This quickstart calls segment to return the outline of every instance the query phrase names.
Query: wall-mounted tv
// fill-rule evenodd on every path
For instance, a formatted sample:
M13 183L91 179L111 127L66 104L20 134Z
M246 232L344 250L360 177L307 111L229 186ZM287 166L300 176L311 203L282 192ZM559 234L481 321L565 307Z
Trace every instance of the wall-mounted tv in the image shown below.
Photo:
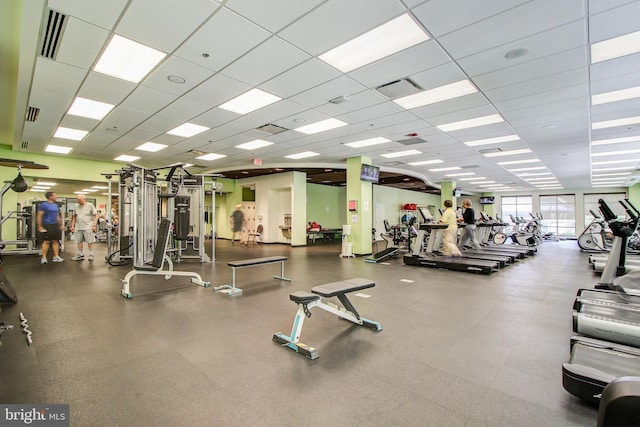
M480 198L480 204L494 204L495 202L495 197L493 196L484 196Z
M460 197L461 197L461 189L459 188L455 188L453 192L453 196L457 198Z
M370 182L375 183L379 183L379 174L380 168L375 166L363 164L361 168L361 180Z

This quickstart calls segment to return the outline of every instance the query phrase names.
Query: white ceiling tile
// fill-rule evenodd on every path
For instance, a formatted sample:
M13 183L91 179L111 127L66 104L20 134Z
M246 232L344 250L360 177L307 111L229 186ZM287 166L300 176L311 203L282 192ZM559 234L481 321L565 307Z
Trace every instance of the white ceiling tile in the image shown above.
M144 142L151 141L154 137L159 136L157 132L147 130L139 128L130 130L127 134L127 137L133 139Z
M200 85L189 92L184 97L188 99L211 105L219 105L251 89L251 86L222 74L218 73L204 82Z
M176 95L182 95L201 83L214 73L210 70L174 56L171 56L166 60L147 78L142 82L142 86L148 87ZM185 79L185 83L175 83L168 80L168 76L180 76Z
M476 118L488 115L496 114L495 108L489 104L484 104L484 105L436 116L430 118L429 123L435 126L453 122Z
M488 105L488 102L484 95L480 93L476 93L452 99L421 107L409 110L418 117L428 121L433 117L439 116L456 112L457 111Z
M24 131L22 137L22 141L27 141L30 145L33 143L44 143L48 142L51 138L52 134L54 133L55 127L48 124L41 123L35 122L26 122L25 124Z
M612 8L618 7L625 4L630 3L637 0L588 0L589 4L589 11L592 16L596 14Z
M490 90L484 92L491 102L497 103L509 100L514 100L516 104L520 98L531 96L546 96L549 92L560 89L582 85L583 90L580 95L588 94L588 79L587 68L583 69L576 69L519 83L512 85ZM524 101L522 105L531 105ZM550 102L555 102L551 98Z
M448 62L441 65L412 75L409 77L424 89L427 90L431 89L465 79L467 77L461 69L453 62Z
M619 90L637 86L640 86L640 74L633 70L628 70L632 72L611 78L603 79L591 82L592 94L598 94L606 92Z
M74 94L68 93L64 93L33 86L31 90L29 101L29 106L40 108L40 111L37 122L57 126L62 117L70 104Z
M99 131L92 132L83 139L80 145L80 147L90 153L93 147L103 147L108 145L122 136L120 133L113 132Z
M137 126L148 118L148 113L121 107L116 107L100 124L100 128L105 129L110 128L119 130L121 135Z
M313 58L293 68L262 84L261 89L278 96L285 98L294 95L340 76L341 73L317 59Z
M387 115L374 118L367 117L364 121L356 122L359 126L366 130L384 128L389 126L396 125L396 126L412 122L415 122L416 118L414 115L406 111L401 111L394 114Z
M252 85L258 85L310 58L307 54L281 39L274 36L223 70L226 74L230 75L239 80Z
M376 118L386 116L397 113L405 112L405 110L389 100L387 102L378 104L370 107L345 114L337 118L351 124L359 123L365 121L372 121Z
M374 87L394 81L446 63L451 60L438 44L433 41L427 41L369 65L354 71L348 74L357 81L368 87Z
M175 95L142 86L138 86L120 105L124 107L152 114L157 112L178 98Z
M64 64L40 57L37 57L33 80L33 85L55 91L67 93L73 96L80 86L87 72L80 68Z
M157 132L158 134L166 132L174 128L183 123L183 121L158 115L154 115L148 119L143 123L138 126L142 129L153 131Z
M231 9L274 33L306 13L325 0L307 0L303 1L293 0L271 0L267 2L258 2L251 0L230 0L225 6Z
M340 0L330 0L279 33L281 37L312 55L318 55L349 40L402 14L405 10L396 0L377 0L374 8L368 0L351 0L347 2Z
M389 100L378 92L374 90L366 90L348 97L349 101L343 103L337 104L330 103L325 100L326 103L317 107L316 110L329 115L333 117L382 103L386 102Z
M111 30L128 2L128 0L112 0L108 1L98 0L49 0L48 7L55 10L88 22L106 29Z
M237 114L229 111L218 108L214 108L192 119L191 122L212 128L214 128L238 118Z
M548 30L584 17L585 8L583 4L584 0L564 0L560 3L556 0L538 0L533 2L529 2L492 17L485 20L448 34L438 39L446 50L456 59L463 58L484 50L491 49L498 46Z
M626 74L634 70L640 69L640 53L636 54L630 55L594 64L590 66L591 74L591 80L595 81Z
M170 104L157 114L159 114L167 117L171 117L184 122L189 120L199 115L212 108L212 106L183 98L180 98Z
M85 69L90 69L103 46L109 34L107 30L72 17L70 17L67 22L62 40L56 56L56 61Z
M90 72L77 95L90 99L113 104L118 104L130 93L135 89L136 85L132 83L110 77L94 72Z
M444 0L431 0L417 7L413 8L413 12L434 37L438 37L442 35L485 19L527 2L529 0L507 0L483 2L474 0L460 0L456 1ZM446 16L448 19L441 19Z
M418 5L423 3L429 0L404 0L403 2L407 7L412 8Z
M78 129L90 131L100 124L99 122L93 119L86 118L82 117L69 115L65 115L60 123L61 126L70 128L74 129Z
M336 79L312 88L290 98L293 101L307 106L311 108L317 107L328 102L331 99L341 96L347 96L347 97L367 89L366 87L356 82L352 79L346 76L341 76Z
M175 55L186 60L215 71L220 70L268 38L271 34L258 26L226 8L222 8L211 18L176 51ZM209 57L203 57L202 53L207 53Z
M202 22L218 8L218 3L210 0L190 0L187 8L182 0L163 0L160 6L156 0L133 0L116 28L117 33L143 44L165 52L171 52L186 38L199 27Z
M619 7L591 16L589 20L589 25L590 39L591 43L595 43L615 37L630 33L635 32L640 30L640 21L637 16L640 16L640 2L636 1Z

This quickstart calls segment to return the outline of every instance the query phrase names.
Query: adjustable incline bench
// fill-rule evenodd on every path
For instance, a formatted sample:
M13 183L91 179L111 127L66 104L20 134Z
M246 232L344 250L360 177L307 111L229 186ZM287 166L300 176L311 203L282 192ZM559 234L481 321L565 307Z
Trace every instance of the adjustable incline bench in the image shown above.
M169 280L173 276L183 276L192 277L191 282L204 287L210 287L210 282L202 280L201 276L197 273L184 271L173 271L173 263L169 256L167 256L166 252L171 230L171 222L164 217L161 221L158 233L158 239L155 247L153 260L151 265L134 265L133 269L122 280L123 286L121 295L129 299L133 297L130 291L130 282L132 277L136 275L152 275L165 276L165 280ZM163 269L165 261L169 265L168 270Z
M284 263L289 259L284 256L269 256L271 257L266 257L233 261L228 262L228 266L232 268L232 284L219 286L213 288L214 291L219 291L230 296L242 294L242 289L236 287L236 269L253 267L257 266L277 263L281 263L281 274L278 276L273 276L274 279L291 282L291 279L284 276Z
M319 357L317 349L299 342L305 317L311 317L311 308L316 307L336 315L341 318L362 326L365 326L379 332L383 329L380 323L360 316L360 315L345 294L376 286L374 281L362 278L356 278L317 286L311 288L311 293L300 291L290 294L290 300L298 305L290 337L280 332L273 335L273 341L291 349L313 360ZM321 301L321 297L337 297L343 306L343 308L331 303Z

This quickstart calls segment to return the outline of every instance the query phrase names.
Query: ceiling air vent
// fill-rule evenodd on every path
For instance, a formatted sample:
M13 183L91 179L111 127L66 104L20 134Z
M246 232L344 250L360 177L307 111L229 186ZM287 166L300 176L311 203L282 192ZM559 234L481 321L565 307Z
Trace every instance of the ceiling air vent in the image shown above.
M387 97L391 99L395 99L417 93L423 91L423 88L409 78L404 78L379 86L375 88L378 92Z
M462 166L461 169L475 169L481 167L478 165L469 165L465 166Z
M21 144L21 149L24 150L28 149L29 143L28 141L22 141Z
M288 129L274 124L265 124L255 129L261 132L263 132L270 135L275 135L286 131L290 129Z
M40 110L40 108L32 107L28 107L25 117L26 122L34 122L37 120Z
M195 150L190 150L186 153L198 156L201 156L205 154L203 151L197 150L193 149Z
M410 138L396 141L406 146L419 144L426 143L427 141L421 138L415 137L414 138Z
M392 161L390 162L386 162L382 165L387 166L399 166L404 164L403 162L397 161Z
M486 149L480 149L479 152L480 153L482 154L495 153L503 151L502 149L498 148L488 148Z
M329 103L335 104L339 104L350 101L350 98L349 98L345 96L339 96L330 100L329 99Z
M55 60L67 19L65 14L49 9L48 14L48 18L46 22L46 26L43 31L43 38L41 43L40 56Z

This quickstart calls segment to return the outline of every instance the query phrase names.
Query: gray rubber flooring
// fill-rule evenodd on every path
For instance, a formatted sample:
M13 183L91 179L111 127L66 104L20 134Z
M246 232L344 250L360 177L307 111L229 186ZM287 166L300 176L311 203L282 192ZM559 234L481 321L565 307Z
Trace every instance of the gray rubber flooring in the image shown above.
M537 255L490 276L404 266L398 257L386 265L367 264L361 259L339 259L339 246L323 245L293 249L276 244L244 249L219 240L216 264L183 263L177 268L197 271L216 285L230 282L229 260L281 254L290 256L286 273L294 280L289 284L270 278L280 270L278 264L238 271L238 281L245 295L231 298L208 289L187 284L189 279L133 278L133 299L125 300L119 293L127 267L109 267L102 261L104 247L98 248L98 262L71 262L72 253L65 253L66 263L40 266L38 257L6 257L4 270L18 291L20 303L13 306L3 305L0 319L18 325L18 312L24 312L33 332L34 346L29 347L17 329L4 335L0 349L0 401L6 403L70 403L72 425L85 426L556 426L595 425L596 410L566 393L561 386L561 365L569 356L572 302L578 287L593 287L596 280L575 242L545 243ZM317 309L304 325L302 340L318 348L321 357L313 362L272 342L274 332L289 332L296 308L287 294L319 284L354 277L374 278L378 286L364 291L370 298L351 297L361 315L381 322L384 330L379 333L351 324Z

